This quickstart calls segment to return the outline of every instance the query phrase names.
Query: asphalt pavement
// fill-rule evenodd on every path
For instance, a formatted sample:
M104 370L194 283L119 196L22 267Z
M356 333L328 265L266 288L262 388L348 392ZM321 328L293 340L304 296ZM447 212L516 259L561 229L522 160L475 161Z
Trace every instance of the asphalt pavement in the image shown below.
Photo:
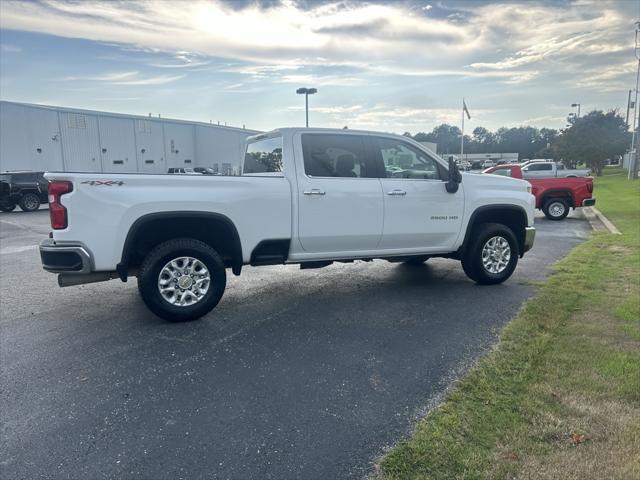
M431 258L424 266L413 267L381 261L339 264L316 270L301 270L296 266L244 268L241 278L229 274L226 294L216 309L201 321L179 324L168 323L148 312L138 295L135 278L124 284L116 281L59 289L55 276L42 271L36 245L49 231L47 211L0 214L0 476L4 479L108 479L329 479L362 478L372 472L376 461L384 451L409 434L416 420L437 404L453 381L495 343L498 333L535 291L535 283L550 274L550 265L590 235L590 226L577 211L560 223L536 218L537 237L534 249L521 260L513 277L501 286L478 286L467 279L457 261Z

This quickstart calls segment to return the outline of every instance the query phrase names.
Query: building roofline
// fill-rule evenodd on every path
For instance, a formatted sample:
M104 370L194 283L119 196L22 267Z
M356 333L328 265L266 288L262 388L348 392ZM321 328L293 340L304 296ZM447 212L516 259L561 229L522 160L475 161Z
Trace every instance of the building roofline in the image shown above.
M6 104L64 112L69 113L73 113L113 117L141 120L150 120L163 122L174 123L212 127L240 132L245 132L249 135L261 133L262 131L245 128L221 125L214 123L176 119L165 117L157 117L131 114L101 111L68 107L21 102L17 102L5 100L0 100L0 105Z

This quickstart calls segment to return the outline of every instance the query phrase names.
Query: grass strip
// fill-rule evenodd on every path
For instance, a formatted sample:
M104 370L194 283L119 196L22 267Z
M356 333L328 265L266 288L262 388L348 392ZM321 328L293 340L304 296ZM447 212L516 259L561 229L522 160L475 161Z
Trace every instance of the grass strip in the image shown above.
M504 328L497 346L461 379L443 403L418 423L412 436L391 450L380 462L375 476L380 479L515 478L640 478L640 181L629 182L619 169L612 169L596 180L597 207L622 231L622 236L598 232L554 266L554 273L542 286L517 317Z

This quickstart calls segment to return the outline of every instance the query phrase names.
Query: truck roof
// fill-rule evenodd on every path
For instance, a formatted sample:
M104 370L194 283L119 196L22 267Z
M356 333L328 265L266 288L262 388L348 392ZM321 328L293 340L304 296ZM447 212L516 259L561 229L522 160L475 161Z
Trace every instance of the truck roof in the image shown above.
M403 136L396 133L367 130L362 130L339 128L293 127L281 127L267 132L261 133L247 137L247 142L286 133L293 134L300 132L322 132L347 133L370 134L380 134L398 136ZM408 137L403 137L412 140Z

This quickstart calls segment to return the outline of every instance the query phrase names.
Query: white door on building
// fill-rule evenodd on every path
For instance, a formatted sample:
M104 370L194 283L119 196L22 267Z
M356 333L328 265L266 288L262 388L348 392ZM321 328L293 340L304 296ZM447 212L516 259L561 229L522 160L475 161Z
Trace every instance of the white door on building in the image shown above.
M165 150L167 159L167 168L172 167L193 168L195 165L195 146L194 125L166 122L164 125Z
M71 172L102 172L100 153L100 148L98 132L98 124L96 116L82 113L64 112L60 112L59 115L65 170Z
M58 122L58 111L43 109L29 108L25 110L28 124L29 139L28 143L29 155L29 165L28 169L36 171L63 171L61 137Z
M117 173L136 172L137 170L135 151L135 140L133 128L133 119L110 117L104 117L99 117L99 126L101 150L101 156L103 172Z
M135 128L137 156L138 171L146 173L167 173L168 169L165 158L163 131L163 123L144 119L139 119L135 121Z

